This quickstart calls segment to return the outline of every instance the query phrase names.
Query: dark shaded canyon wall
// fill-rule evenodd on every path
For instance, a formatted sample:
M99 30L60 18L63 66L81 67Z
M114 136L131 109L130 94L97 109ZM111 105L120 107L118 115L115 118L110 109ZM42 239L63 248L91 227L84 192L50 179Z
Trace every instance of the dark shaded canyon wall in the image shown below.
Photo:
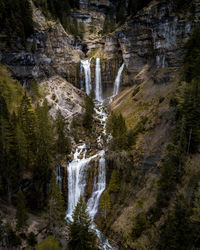
M194 27L200 24L200 5L199 1L193 1L194 6L192 12L189 10L179 14L175 13L171 4L167 1L163 1L160 3L153 1L150 5L138 13L134 18L127 21L121 30L115 32L114 37L118 42L124 58L128 71L130 82L136 74L147 64L156 69L170 68L172 70L181 66L181 62L184 55L184 45L191 33L193 28Z
M80 56L83 55L81 42L77 39L67 34L61 25L52 21L48 21L39 10L33 6L33 17L35 29L35 33L28 38L25 45L21 45L21 41L14 37L11 42L7 45L6 37L2 35L0 37L0 60L7 65L13 73L13 76L23 83L27 83L33 79L40 81L55 75L59 75L76 84L77 82L77 71L76 63L80 61Z

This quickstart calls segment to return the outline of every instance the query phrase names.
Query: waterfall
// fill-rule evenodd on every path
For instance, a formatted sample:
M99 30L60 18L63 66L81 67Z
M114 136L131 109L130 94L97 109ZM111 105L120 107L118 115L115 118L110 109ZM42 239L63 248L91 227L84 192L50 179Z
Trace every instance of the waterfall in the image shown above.
M115 80L114 85L113 96L112 97L116 96L119 92L120 83L121 79L121 77L125 64L124 62L119 69L118 72L117 76Z
M106 187L106 173L105 164L105 160L104 156L102 156L99 161L98 172L98 176L95 176L95 177L92 194L91 198L88 200L87 207L88 212L90 215L93 220L96 214L98 210L99 201L102 194Z
M59 165L57 166L56 167L56 181L60 188L61 190L62 186L62 179L61 166Z
M87 211L93 221L98 210L99 202L102 194L106 187L106 172L105 151L101 149L98 153L93 153L91 157L87 155L87 149L86 144L82 143L84 144L77 146L72 162L69 163L67 168L68 178L68 202L67 215L66 217L70 220L72 220L73 211L77 204L80 197L80 195L84 196L87 183L88 172L90 161L94 159L98 160L98 174L94 177L92 194L87 203ZM102 127L102 134L97 139L97 144L103 147L104 142L103 137L106 133L106 125L107 115L104 109L102 102L101 72L100 64L100 60L98 57L96 60L95 93L95 97L98 102L96 102L95 107L96 118L100 123ZM81 61L81 66L84 70L85 76L85 81L86 93L89 94L92 89L91 80L90 60ZM96 227L93 222L92 226L95 231L104 250L105 249L116 249L109 245L108 241L103 235Z
M98 58L96 58L96 62L95 75L95 99L100 102L102 101L102 92L101 77L101 70L100 59Z
M86 183L86 176L85 169L89 163L92 159L97 157L99 155L94 155L88 158L86 158L87 149L85 144L82 145L77 147L75 154L74 152L74 157L73 161L69 164L67 169L68 175L68 205L67 216L70 220L71 219L73 211L81 195L85 196L84 195Z
M92 89L91 78L91 73L90 64L90 60L81 60L81 66L83 67L85 76L85 90L87 94L88 95L89 95Z

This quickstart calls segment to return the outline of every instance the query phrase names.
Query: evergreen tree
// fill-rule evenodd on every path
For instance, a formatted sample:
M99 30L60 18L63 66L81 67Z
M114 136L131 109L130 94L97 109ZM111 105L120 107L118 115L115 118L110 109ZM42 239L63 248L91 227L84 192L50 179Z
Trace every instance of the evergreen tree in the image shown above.
M21 239L12 228L10 224L7 224L6 227L6 238L5 236L6 248L9 249L19 249L19 245L20 246L22 242L21 243Z
M42 243L36 246L36 250L61 250L61 246L60 248L59 243L53 236L48 236Z
M165 222L165 224L161 233L161 237L162 241L160 243L160 249L166 250L177 249L182 249L184 250L191 249L192 238L192 228L190 224L189 217L189 211L185 202L184 198L182 196L177 198L175 205L174 211L170 214Z
M185 120L186 132L187 132L188 148L188 152L190 152L194 153L198 151L198 147L200 140L200 93L199 82L197 79L193 79L191 83L187 85L187 88L184 103L183 102L182 114Z
M142 212L138 214L134 217L134 226L133 226L131 234L133 238L133 240L135 240L140 237L142 233L146 228L147 227L146 222L146 217L145 213Z
M10 203L11 201L14 186L15 186L19 183L20 177L20 172L17 168L16 158L15 143L16 145L14 130L13 132L13 127L11 126L9 114L6 103L3 97L0 94L0 156L1 162L0 166L1 174L1 181L4 190L7 195L8 202Z
M125 3L120 3L120 5L118 7L117 18L117 22L121 24L124 23L126 15L125 10Z
M193 215L192 213L191 219L194 223L195 222L199 223L200 221L200 183L199 181L197 191L195 195L194 204L193 209L192 209L193 211Z
M29 246L30 246L34 247L37 243L37 239L34 233L32 232L31 231L28 235L27 241L28 241Z
M57 112L56 121L56 128L58 137L56 141L56 149L57 153L61 154L62 155L66 154L67 155L71 153L71 142L70 138L66 135L66 129L65 131L66 124L65 120L60 111Z
M79 0L69 0L70 2L70 4L72 8L77 8L78 10L80 6L79 5Z
M37 129L37 124L35 112L32 105L31 100L31 98L27 96L26 92L22 99L21 106L20 104L18 115L19 125L24 134L26 142L27 142L27 160L26 167L30 167L34 164L35 160L36 149L37 141L36 131ZM20 132L19 129L18 132Z
M8 44L13 37L13 35L21 38L22 42L25 43L25 39L31 34L34 32L32 16L32 11L29 0L19 0L11 1L1 0L0 7L0 32L3 32L2 31L6 33L8 37Z
M107 34L114 31L115 29L115 22L116 22L114 18L112 13L108 13L110 14L107 14L104 21L102 33L105 34Z
M93 121L94 108L94 104L92 96L92 94L89 94L91 95L86 97L84 107L85 107L85 111L83 119L83 125L86 129L90 130L92 129Z
M110 210L111 206L110 196L108 190L106 190L102 195L101 199L100 200L100 207L103 211L104 209L104 218L106 219L108 211Z
M112 136L113 137L111 142L113 151L114 150L125 149L132 145L128 145L128 136L126 124L124 119L122 115L121 114L119 115L118 116L113 113L112 113L107 122L106 128L107 132L111 134ZM134 140L131 141L130 138L130 134L129 137L129 143L134 142Z
M70 239L68 245L69 249L72 250L85 250L85 249L89 250L93 250L97 249L96 244L96 235L94 231L92 230L91 225L91 220L86 210L87 206L83 199L83 197L81 196L73 213L73 221L70 225Z
M28 215L26 207L26 201L23 193L21 189L19 189L17 196L17 203L16 218L17 222L16 227L18 231L23 231L27 226Z
M200 74L199 70L200 64L200 27L196 27L193 31L191 36L185 46L185 54L183 64L183 73L186 81L189 82L190 82L194 79L200 80Z
M48 105L46 99L43 104L43 106L37 106L36 110L38 127L37 128L37 140L36 147L37 145L36 156L36 161L33 170L34 185L36 193L37 193L37 206L40 207L42 206L45 200L44 193L45 195L46 186L49 181L49 177L51 176L52 168L52 160L53 150L52 152L54 142L53 131L50 121L48 111L49 110Z
M27 141L25 135L23 131L20 127L19 124L16 124L15 130L16 142L16 148L15 146L16 154L16 159L18 168L18 172L19 170L21 174L22 170L23 171L26 165L27 161Z
M3 242L4 234L4 227L2 219L2 215L0 212L0 247L2 247L2 244L1 243Z
M56 178L54 173L53 171L51 179L49 192L48 197L48 201L47 220L47 230L49 234L53 234L55 236L59 236L59 232L64 225L65 223L65 211L64 200L60 191L59 185L56 182Z
M119 176L116 170L113 170L111 176L109 186L109 191L112 192L118 192L120 188L119 184L120 182Z

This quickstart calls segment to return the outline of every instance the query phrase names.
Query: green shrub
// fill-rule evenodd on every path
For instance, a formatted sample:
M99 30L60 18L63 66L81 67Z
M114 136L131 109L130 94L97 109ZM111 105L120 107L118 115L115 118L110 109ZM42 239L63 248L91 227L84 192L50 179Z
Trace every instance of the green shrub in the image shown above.
M142 233L146 228L146 215L143 213L139 213L134 219L134 225L132 229L132 234L133 240L135 240L140 237Z
M36 250L61 250L61 246L60 248L59 243L53 236L48 236L42 243L36 246Z
M132 93L132 97L134 97L140 90L140 86L139 86L135 88Z
M120 188L120 181L119 176L116 170L113 170L112 172L110 181L109 186L109 191L112 192L118 192Z
M21 244L21 240L20 238L8 223L7 225L7 236L8 244L10 247L14 247L16 248L20 246Z
M34 233L32 232L31 231L28 235L28 236L27 240L29 245L31 246L35 246L37 243L37 239Z

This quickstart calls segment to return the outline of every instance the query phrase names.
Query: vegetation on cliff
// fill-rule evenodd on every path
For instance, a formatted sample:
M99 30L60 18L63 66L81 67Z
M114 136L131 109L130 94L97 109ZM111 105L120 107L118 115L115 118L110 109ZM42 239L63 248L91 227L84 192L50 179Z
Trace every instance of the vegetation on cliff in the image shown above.
M130 92L121 97L114 103L117 107L108 119L107 130L112 136L109 142L106 156L108 185L101 198L100 205L100 213L97 221L102 229L108 234L114 227L119 229L122 245L133 249L200 249L199 224L200 220L199 189L200 173L198 169L200 134L200 92L199 88L200 72L200 29L196 28L185 47L186 52L183 62L183 71L174 93L161 86L152 86L152 93L149 86L148 92L154 96L151 101L145 100L143 84L129 88ZM58 239L64 223L65 210L63 198L54 174L55 159L63 160L72 151L72 145L69 134L68 122L59 111L54 122L49 116L49 107L46 100L37 101L41 97L34 82L31 95L16 81L11 76L4 66L0 65L0 195L2 199L16 208L16 225L5 225L0 218L0 240L3 247L12 248L18 248L22 242L24 235L28 245L33 246L37 244L34 233L28 234L24 231L27 227L28 212L45 213L47 235L54 235L49 237L41 244L36 246L36 250L51 248L60 249ZM18 0L13 3L2 0L0 4L0 31L8 36L8 44L14 37L20 37L24 46L27 37L33 33L32 11L28 0ZM103 145L96 145L96 137L102 132L94 113L94 104L92 96L86 96L83 115L75 114L71 124L71 134L76 144L85 139L90 152ZM78 24L76 17L72 17L71 10L79 8L79 1L34 0L35 5L42 10L46 17L59 21L68 32L79 38L84 31L84 24ZM91 228L91 222L86 211L86 205L81 197L73 216L74 221L70 226L70 234L69 249L96 249L96 237ZM147 5L150 1L129 0L129 1L115 1L117 12L108 11L105 16L105 20L101 34L106 34L113 31L127 20L127 16L135 15L137 11ZM171 0L176 10L181 10L190 6L190 1ZM92 173L89 177L90 181L88 194L92 192L92 183L96 173ZM128 218L128 225L119 225L123 220L124 213ZM162 126L170 130L162 133ZM145 74L151 74L153 70L149 69ZM127 103L120 104L123 97ZM147 76L150 83L153 76ZM169 92L163 95L165 89ZM159 144L159 149L153 146ZM132 103L137 103L133 108Z
M150 247L154 249L188 249L199 248L200 244L198 233L199 229L199 205L197 201L199 192L198 186L199 180L199 172L195 167L198 163L193 162L193 158L198 157L200 140L199 136L200 126L200 117L199 113L200 103L199 80L199 65L200 51L199 47L200 41L199 33L200 29L196 28L185 46L185 56L183 62L183 68L180 79L177 83L176 89L172 95L168 108L173 109L173 114L171 122L174 122L174 128L169 143L165 146L165 151L159 164L159 179L156 184L151 202L147 205L145 201L141 201L142 206L138 206L139 202L135 202L133 212L133 217L129 224L129 233L123 232L126 244L131 248ZM137 160L137 154L142 152L137 152L137 145L142 133L148 134L147 126L151 121L148 113L148 118L146 117L137 127L137 123L133 128L133 133L139 129L134 140L135 143L129 154L126 147L120 147L125 151L119 152L116 147L111 147L108 157L108 162L110 177L110 181L106 193L108 193L111 203L111 209L108 210L106 222L102 217L101 224L103 229L108 231L113 222L120 210L127 206L127 212L130 208L131 198L131 185L138 189L139 179L142 183L142 178L151 178L147 171L150 171L150 167L144 172L145 161L143 157L142 163L139 163L140 157ZM122 105L122 108L116 108L114 116L113 113L108 120L108 124L114 140L116 136L110 124L117 126L117 122L112 122L113 116L117 117L118 110L123 111L126 115L126 111ZM142 90L142 85L139 89L136 86L131 97L137 100ZM124 135L122 127L120 128L120 136ZM129 194L124 194L123 189L129 186L126 190ZM159 105L164 105L163 101L158 100ZM119 140L125 145L125 139ZM102 215L104 212L102 206ZM125 159L121 158L125 155Z
M91 250L95 250L97 249L96 244L96 238L97 238L95 233L91 227L91 220L86 210L87 206L81 195L79 201L77 204L75 210L74 208L73 217L73 221L70 225L70 239L68 245L69 249L72 250L82 250L86 249Z
M33 33L34 27L33 29L32 11L29 0L19 0L11 1L1 0L0 5L0 32L4 32L8 37L8 42L12 39L16 39L16 37L20 37L21 38L23 43L25 43L25 39L31 34Z
M49 108L45 99L42 105L38 103L33 104L31 97L26 92L19 83L11 78L9 73L4 66L0 65L0 87L1 91L0 98L0 167L1 174L0 179L0 194L2 199L7 200L9 204L17 205L16 220L17 221L16 230L20 232L24 232L27 225L27 211L32 212L43 211L46 207L51 219L46 218L48 226L49 233L58 236L60 228L64 221L65 212L63 198L54 176L54 162L57 154L65 158L71 151L71 147L69 139L64 132L65 128L65 122L59 113L55 124L48 114ZM6 243L5 239L11 234L15 234L14 228L4 230L2 243L4 246L20 244L17 234L11 242Z

